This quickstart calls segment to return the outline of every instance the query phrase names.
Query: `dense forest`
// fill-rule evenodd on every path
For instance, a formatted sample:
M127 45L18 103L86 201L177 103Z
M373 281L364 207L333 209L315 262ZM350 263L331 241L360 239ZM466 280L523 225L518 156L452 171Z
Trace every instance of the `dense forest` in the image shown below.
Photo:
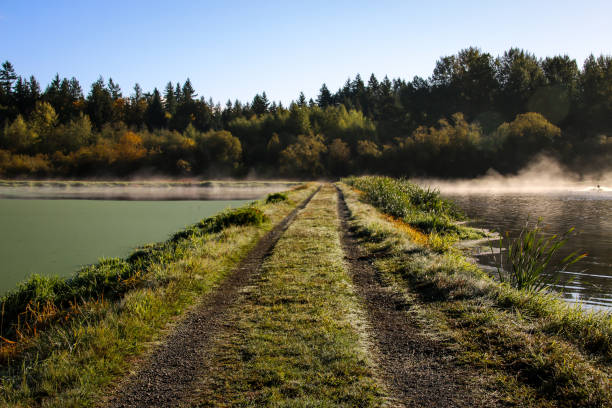
M265 92L255 95L251 102L228 101L224 106L197 94L188 78L183 84L169 82L164 89L145 93L137 83L131 93L125 96L117 82L98 78L86 95L77 79L55 77L43 91L37 79L20 77L10 62L4 62L0 71L0 177L119 177L153 175L218 177L256 175L260 177L332 177L360 173L381 173L406 176L472 177L493 169L504 174L516 172L537 154L551 155L578 172L598 172L612 164L612 56L590 56L580 66L568 56L540 58L516 47L497 57L473 47L439 59L430 78L415 77L410 80L355 76L334 93L324 83L316 99L307 100L302 92L288 107L269 101Z

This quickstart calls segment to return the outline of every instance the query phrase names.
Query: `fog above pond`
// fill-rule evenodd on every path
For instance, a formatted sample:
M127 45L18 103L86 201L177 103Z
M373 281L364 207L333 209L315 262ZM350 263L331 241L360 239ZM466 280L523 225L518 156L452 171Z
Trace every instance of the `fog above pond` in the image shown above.
M559 259L573 251L586 252L588 256L570 267L568 271L559 275L559 287L564 293L563 297L568 301L580 303L585 306L612 310L612 173L602 173L597 176L583 177L567 172L557 163L548 159L540 159L517 175L504 177L493 173L478 179L454 182L430 180L420 180L422 185L440 189L443 196L454 201L471 220L472 225L496 231L515 239L526 225L532 227L541 217L545 234L563 234L571 228L575 228L566 245L559 251ZM496 262L487 249L477 257L479 263L483 264L488 271Z
M88 199L111 200L150 200L154 201L177 200L243 200L260 198L270 193L286 190L298 183L288 182L163 182L159 181L127 182L52 182L13 183L9 185L0 187L0 198L41 199Z
M446 194L474 194L531 193L548 193L601 191L606 192L612 192L612 171L608 170L595 174L581 175L566 170L559 162L541 155L533 161L516 175L502 175L493 170L489 170L487 174L481 177L473 179L448 180L426 179L420 179L414 180L419 184L426 187L436 188Z

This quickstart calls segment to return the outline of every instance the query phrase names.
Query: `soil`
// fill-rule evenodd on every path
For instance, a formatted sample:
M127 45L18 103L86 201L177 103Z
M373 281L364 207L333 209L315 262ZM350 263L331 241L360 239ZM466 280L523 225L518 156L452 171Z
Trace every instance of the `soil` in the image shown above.
M213 338L219 331L224 329L228 311L238 298L239 292L255 278L265 258L269 255L282 234L294 220L299 210L303 209L318 191L317 190L299 205L284 219L261 239L254 248L207 299L188 313L167 337L159 347L154 350L136 373L122 381L106 403L106 407L168 407L180 405L193 389L198 379L204 375L203 368L207 352Z
M349 269L355 288L363 303L368 319L368 332L378 373L384 383L393 405L409 407L489 407L500 405L491 392L483 389L483 382L476 372L464 366L460 366L456 358L456 353L449 344L431 335L410 310L414 304L385 281L359 246L358 240L349 228L350 211L346 204L342 191L338 190L338 211L341 221L341 239Z

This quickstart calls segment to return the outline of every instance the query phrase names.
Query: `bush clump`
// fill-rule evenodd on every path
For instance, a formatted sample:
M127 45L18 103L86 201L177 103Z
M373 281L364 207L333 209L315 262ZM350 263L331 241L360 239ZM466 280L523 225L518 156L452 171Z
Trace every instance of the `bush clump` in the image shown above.
M107 299L116 299L132 288L140 281L139 277L142 273L142 261L131 262L127 260L115 258L101 260L98 264L84 267L72 277L66 279L52 276L46 276L34 275L0 299L2 310L2 337L26 336L30 334L35 334L36 330L53 320L62 316L66 310L90 299L102 298Z
M288 199L287 195L284 193L272 193L267 196L266 201L267 204L280 202L287 201Z
M189 227L175 234L171 239L172 242L178 242L179 240L208 233L216 233L227 227L232 226L261 225L267 218L261 210L253 207L242 208L226 210L212 217L207 218L201 221L197 224Z
M215 233L230 226L234 226L261 225L267 218L261 210L254 207L246 207L225 211L213 217L208 218L200 222L198 225L204 232L211 233Z

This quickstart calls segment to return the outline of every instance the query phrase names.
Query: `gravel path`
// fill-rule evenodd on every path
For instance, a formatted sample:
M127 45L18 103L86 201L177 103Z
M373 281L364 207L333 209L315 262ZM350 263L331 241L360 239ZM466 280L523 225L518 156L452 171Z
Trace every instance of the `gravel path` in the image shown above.
M341 190L339 190L338 211L341 221L341 237L351 275L358 294L361 298L366 309L369 326L368 334L372 341L375 360L392 402L395 406L416 407L461 407L496 406L495 402L485 397L487 393L478 386L478 374L458 365L454 358L452 350L432 338L425 335L410 313L411 304L399 293L394 292L390 286L385 284L368 258L363 256L356 237L352 233L348 224L350 213Z
M119 386L107 403L106 407L176 407L191 392L199 377L206 374L201 371L211 338L219 331L223 329L227 311L237 298L239 291L247 285L258 271L263 261L267 257L282 234L293 221L299 210L303 209L318 191L317 190L260 240L255 247L217 289L210 295L209 299L190 311L187 315L143 365L136 374L125 379Z

